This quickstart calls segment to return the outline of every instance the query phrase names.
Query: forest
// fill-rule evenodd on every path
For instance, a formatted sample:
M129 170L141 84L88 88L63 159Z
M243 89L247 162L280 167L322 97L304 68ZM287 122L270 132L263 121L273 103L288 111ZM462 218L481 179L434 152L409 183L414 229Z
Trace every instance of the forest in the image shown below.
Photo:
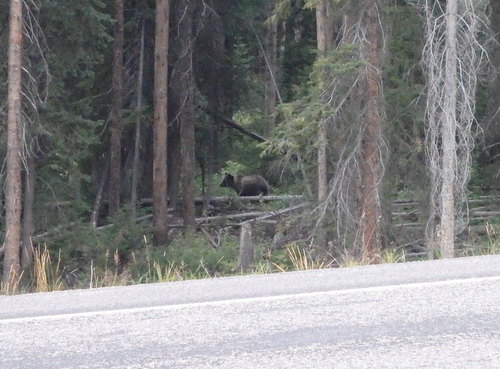
M1 192L1 293L59 290L233 275L496 253L500 250L500 1L490 0L11 0L0 3L0 103Z

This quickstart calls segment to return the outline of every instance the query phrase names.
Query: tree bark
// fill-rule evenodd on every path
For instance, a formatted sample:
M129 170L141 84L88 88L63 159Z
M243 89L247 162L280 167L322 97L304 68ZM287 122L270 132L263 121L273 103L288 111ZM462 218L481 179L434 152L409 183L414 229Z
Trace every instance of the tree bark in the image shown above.
M113 60L112 97L110 159L109 196L109 216L115 215L120 206L121 184L121 140L123 121L123 58L124 36L124 9L123 0L114 0L115 23L114 27Z
M324 117L319 123L317 132L318 140L317 163L317 197L319 206L326 206L326 202L328 194L328 160L327 156L328 136L328 124L331 120L331 117ZM319 58L325 58L334 45L333 41L334 37L334 20L332 12L332 6L329 0L321 0L316 7L317 48ZM318 227L317 248L327 250L327 241L326 232L324 229L324 224L323 215L320 215L321 219L318 223ZM322 96L326 86L334 76L328 75L322 70L318 83Z
M143 19L141 28L140 41L139 66L138 72L137 87L136 114L134 145L134 154L132 168L131 198L132 216L133 220L136 216L138 204L137 195L137 191L139 174L140 152L141 132L142 98L144 64L144 51L145 29L144 21Z
M157 246L166 244L168 240L167 215L167 116L168 98L167 100L168 74L169 14L169 0L156 0L155 57L154 98L153 147L153 243Z
M439 239L441 255L444 258L453 257L454 253L454 219L455 215L454 192L455 174L456 130L457 82L457 0L448 0L446 8L446 40L445 91L446 93L444 111L444 117L441 129L443 157L442 158L442 175L441 204L442 210L439 229L440 235Z
M3 270L3 282L9 291L16 291L20 276L20 254L19 249L21 238L21 213L22 205L21 158L22 154L21 133L22 126L21 121L21 75L22 65L23 17L22 12L23 0L11 0L10 5L8 67L8 106L7 129L7 169L5 194L6 200L6 228Z
M331 12L331 6L329 0L321 0L316 7L317 46L319 56L324 58L333 47L333 18ZM321 205L326 200L328 192L327 159L327 132L328 130L327 123L329 119L321 121L318 128L318 152L317 156L318 170L318 201ZM321 72L321 79L319 82L319 86L322 91L325 87L325 82L332 78Z
M364 93L366 102L364 118L361 124L365 125L362 135L360 164L361 172L361 180L359 192L360 196L357 213L358 217L358 234L362 237L362 258L371 262L379 262L381 249L380 225L381 217L381 208L379 194L382 166L380 150L382 109L381 104L381 79L383 44L383 37L380 18L379 4L377 0L366 0L363 21L363 27L366 31L366 38L361 45L363 58L367 63L362 88L367 88Z

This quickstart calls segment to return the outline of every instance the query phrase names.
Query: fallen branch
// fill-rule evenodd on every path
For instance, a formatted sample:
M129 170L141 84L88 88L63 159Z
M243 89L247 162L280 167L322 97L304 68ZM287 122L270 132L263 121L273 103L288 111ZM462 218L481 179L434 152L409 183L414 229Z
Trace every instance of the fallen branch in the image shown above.
M229 203L233 201L242 202L264 201L262 202L270 201L283 201L300 200L304 197L301 195L271 195L267 196L223 196L209 197L207 201L211 204ZM205 197L195 197L195 205L202 205L206 201ZM146 205L152 205L152 198L144 198L141 200L141 204Z
M482 217L493 218L500 217L500 211L478 211L472 210L471 213L473 214L472 217L476 216L478 217Z
M221 121L221 122L230 127L236 129L246 135L250 137L259 142L268 142L269 140L255 133L250 131L241 125L235 122L234 120L226 118L212 111L208 111L209 115L210 114Z
M259 222L273 217L282 215L305 207L310 204L306 202L307 203L301 203L301 204L290 207L268 214L260 216L250 220L248 220L238 224L240 226L251 223L255 222Z
M227 220L231 220L247 218L255 218L263 215L270 214L267 212L246 212L248 213L233 214L217 216L206 217L196 218L195 220L198 225L208 221Z

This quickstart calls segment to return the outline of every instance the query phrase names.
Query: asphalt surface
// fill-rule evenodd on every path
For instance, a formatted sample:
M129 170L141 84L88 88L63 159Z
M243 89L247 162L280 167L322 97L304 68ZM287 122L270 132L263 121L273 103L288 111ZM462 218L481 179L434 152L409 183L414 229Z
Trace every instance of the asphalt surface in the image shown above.
M73 368L443 368L500 368L500 255L435 261L215 279L150 285L0 297L0 368L40 369Z

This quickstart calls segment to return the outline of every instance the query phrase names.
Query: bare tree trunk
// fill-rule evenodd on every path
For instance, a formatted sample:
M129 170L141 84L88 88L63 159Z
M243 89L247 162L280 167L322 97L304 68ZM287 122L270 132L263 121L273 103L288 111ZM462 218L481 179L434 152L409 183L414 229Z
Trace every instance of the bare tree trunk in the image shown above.
M36 157L31 152L27 157L27 166L25 174L24 202L23 211L23 230L21 262L22 269L25 270L29 268L32 263L33 257L33 245L32 238L34 234L35 227L34 226L34 203L35 197L36 175Z
M112 97L111 131L110 164L109 191L109 216L115 215L120 206L121 184L121 138L123 122L123 58L124 36L124 9L123 0L114 0L115 23L114 27L113 60Z
M379 188L381 179L382 163L380 146L381 142L381 121L382 117L381 96L381 79L383 44L383 37L380 18L379 4L377 0L366 0L365 15L363 19L363 27L366 31L366 38L362 44L362 54L367 63L363 86L366 86L366 104L363 124L365 125L362 135L360 165L361 170L360 197L358 208L358 233L362 238L362 258L376 263L380 258L381 244L380 234L381 208L379 194Z
M317 169L318 187L317 193L319 206L326 206L326 202L328 194L328 161L327 156L328 134L328 125L332 117L327 117L319 122L317 135L318 135ZM333 21L332 6L328 0L321 0L316 7L317 48L319 57L323 58L327 57L328 53L333 47L334 26ZM317 225L318 233L317 245L321 249L327 249L327 242L322 215L320 215L321 218ZM328 76L323 71L320 75L319 87L321 91L325 90L325 86L330 82L333 76Z
M145 32L144 19L142 22L140 40L139 67L138 73L137 88L136 114L135 129L134 154L132 168L131 199L132 213L132 218L136 217L137 210L138 206L137 193L139 170L140 151L141 133L142 98L143 79L144 63L144 46Z
M328 53L333 47L333 18L331 12L332 11L330 3L328 0L321 0L316 7L317 37L317 42L318 52L320 57L326 57ZM320 204L326 200L328 192L327 161L327 134L328 128L327 123L329 119L326 119L319 123L318 132L318 155L317 159L318 163L318 200ZM326 83L325 82L332 78L321 73L321 79L319 82L321 91L325 88Z
M454 256L454 219L455 215L454 196L455 171L456 133L456 123L457 119L456 115L457 97L457 17L457 0L448 0L446 8L446 45L445 88L446 94L444 104L444 117L442 127L442 183L441 192L442 210L440 226L440 246L441 256L446 258Z
M10 5L8 67L8 110L7 133L7 170L5 195L6 199L6 229L3 270L3 281L9 291L16 291L20 276L20 254L19 249L21 237L21 215L22 203L21 158L22 154L21 133L22 128L21 117L21 75L22 65L23 17L22 12L23 0L11 0Z
M268 21L272 14L277 0L268 0L266 4L266 15L268 19L266 26L266 37L265 52L266 62L265 85L265 117L267 121L266 133L271 132L274 127L275 123L277 92L276 78L277 72L277 22L273 21Z
M194 104L193 97L195 88L193 70L193 32L192 27L193 7L192 0L183 0L177 5L176 14L178 34L178 38L180 42L180 53L174 69L175 81L174 88L178 89L180 96L180 124L181 158L181 175L182 189L183 219L185 227L192 227L195 223L194 198L195 147L194 130Z
M477 77L481 71L485 49L480 40L481 29L485 23L484 18L487 2L471 0L447 0L445 15L441 4L429 0L425 1L426 28L426 42L423 54L423 65L427 79L426 127L426 152L432 187L430 195L430 217L425 231L430 255L438 244L442 257L454 257L454 235L464 230L468 222L467 187L470 176L471 154L474 143L474 130Z
M168 100L167 98L168 76L169 13L169 0L156 0L156 20L155 43L155 71L154 94L154 117L153 128L154 132L153 143L153 241L154 245L164 245L168 242L167 214L167 109Z

